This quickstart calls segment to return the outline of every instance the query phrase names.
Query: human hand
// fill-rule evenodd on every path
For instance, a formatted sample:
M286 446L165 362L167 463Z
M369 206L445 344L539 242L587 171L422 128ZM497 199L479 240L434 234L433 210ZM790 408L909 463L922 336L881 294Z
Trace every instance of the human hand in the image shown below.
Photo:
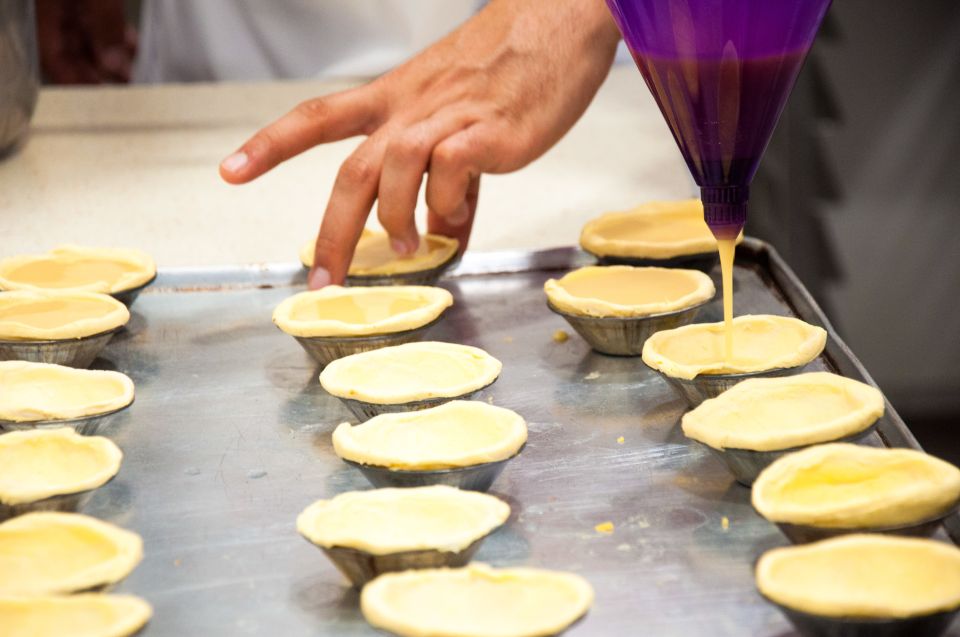
M247 183L288 159L316 145L358 135L368 136L339 169L317 238L314 265L309 278L311 289L344 281L357 242L375 200L379 219L400 255L415 252L419 240L414 220L414 210L423 178L427 174L428 231L455 237L466 246L476 209L480 174L512 172L537 158L561 138L585 110L612 65L619 34L603 2L599 0L494 0L458 29L392 71L362 87L303 102L285 116L261 130L219 165L222 178L233 184Z
M36 0L39 57L44 78L55 84L129 83L133 60L136 50L136 30L126 23L123 0Z

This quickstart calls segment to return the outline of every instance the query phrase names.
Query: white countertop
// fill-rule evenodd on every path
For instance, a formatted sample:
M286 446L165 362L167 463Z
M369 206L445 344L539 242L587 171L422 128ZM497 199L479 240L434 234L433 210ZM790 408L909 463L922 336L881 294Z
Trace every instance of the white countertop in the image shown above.
M61 243L139 247L153 254L161 266L200 265L295 261L299 244L315 233L339 164L358 143L358 139L322 146L292 160L256 182L238 187L222 183L217 172L218 162L256 130L303 99L345 88L345 84L312 81L247 84L138 86L117 88L44 88L26 146L0 164L0 230L4 239L0 256L44 250ZM533 249L575 243L585 220L606 210L626 208L648 199L689 196L692 184L669 131L635 68L624 66L615 68L583 118L561 142L538 161L512 175L484 177L471 247L476 250Z

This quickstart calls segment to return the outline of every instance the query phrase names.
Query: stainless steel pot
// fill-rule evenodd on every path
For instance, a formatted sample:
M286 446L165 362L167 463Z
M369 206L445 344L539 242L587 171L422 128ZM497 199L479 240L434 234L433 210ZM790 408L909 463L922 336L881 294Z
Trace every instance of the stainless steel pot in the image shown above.
M0 0L0 158L10 152L25 137L36 103L39 85L35 8L33 0Z

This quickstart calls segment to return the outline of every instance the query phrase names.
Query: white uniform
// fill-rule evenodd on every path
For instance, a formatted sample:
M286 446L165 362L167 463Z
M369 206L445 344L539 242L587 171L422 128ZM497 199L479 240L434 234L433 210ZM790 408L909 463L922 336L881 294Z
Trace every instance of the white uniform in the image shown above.
M142 11L139 50L134 71L134 81L148 83L210 81L238 81L316 77L321 78L369 77L383 73L451 31L485 4L480 0L145 0Z

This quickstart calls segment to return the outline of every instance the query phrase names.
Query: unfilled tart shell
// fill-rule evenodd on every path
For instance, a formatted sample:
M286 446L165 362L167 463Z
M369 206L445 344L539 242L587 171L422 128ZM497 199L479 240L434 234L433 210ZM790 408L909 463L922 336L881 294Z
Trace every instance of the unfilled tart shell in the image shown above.
M806 323L796 318L771 315L743 315L733 319L734 340L734 360L727 360L725 354L725 323L700 323L657 332L644 343L642 357L644 363L670 377L689 380L703 374L735 374L759 372L803 366L817 357L825 347L827 334L823 328Z
M431 470L470 466L507 459L516 454L527 440L527 427L522 417L510 410L478 401L453 401L425 410L380 415L356 426L344 422L333 433L334 449L340 457L358 463L404 470Z
M762 472L753 486L752 501L758 512L770 521L833 528L880 528L906 525L942 515L960 500L960 468L916 450L879 448L840 443L815 446L789 454L777 460Z
M0 340L62 340L80 338L105 332L123 326L129 321L130 315L125 305L108 295L88 292L78 292L22 290L0 293Z
M287 334L300 337L352 337L393 333L422 327L439 317L453 302L452 294L442 288L425 286L349 287L329 286L319 290L300 293L285 299L273 312L273 322Z
M710 277L699 271L693 270L651 267L611 266L588 266L569 273L558 279L549 279L544 286L545 293L553 306L562 311L582 316L601 317L641 317L677 311L701 304L714 296L715 288Z
M13 432L0 436L0 503L11 505L33 502L57 495L72 494L97 488L109 481L119 470L123 454L113 442L104 437L82 436L69 428L57 429Z
M326 391L335 396L378 404L398 404L440 397L460 397L491 384L498 376L502 367L500 362L479 348L449 343L428 341L398 345L352 355L334 361L327 365L320 375L320 383Z
M686 436L717 449L733 448L760 451L775 451L842 439L865 430L884 413L884 397L875 387L825 371L783 377L747 379L715 398L709 399L682 417L682 429Z
M127 637L137 632L149 621L152 615L152 608L145 600L129 595L110 595L90 593L67 596L0 597L0 633L6 637Z
M21 361L0 361L0 420L22 422L71 419L107 413L129 405L134 400L134 385L130 378L120 372L77 369L59 365Z
M382 575L366 586L361 593L361 609L366 620L375 627L406 637L536 637L559 634L586 613L593 601L594 593L589 583L580 576L570 573L530 568L494 569L482 564L474 563L466 567L455 569L425 569Z
M298 516L297 529L302 535L315 544L326 548L349 547L377 555L431 549L452 552L460 551L506 522L510 512L510 506L495 496L438 485L412 488L388 488L342 493L329 500L319 500L308 507Z
M904 618L951 610L960 606L960 549L935 540L878 535L855 534L804 545L773 549L762 556L756 567L756 580L759 591L773 601L789 608L816 615L833 617L882 618Z
M459 243L456 239L432 234L421 235L417 251L409 256L402 257L393 251L388 235L384 232L370 229L364 229L356 247L348 272L348 276L386 276L396 274L403 274L433 269L449 261L458 250ZM305 267L312 267L314 260L315 238L303 245L300 251L300 260Z
M698 198L672 201L652 201L626 211L609 212L587 222L581 231L580 244L583 249L598 256L645 259L665 259L696 254L717 252L717 242L705 221L702 203ZM742 241L742 233L737 241Z
M62 245L45 254L15 256L0 261L0 290L39 290L50 289L78 292L82 291L114 294L142 286L156 276L156 264L149 255L141 251L132 249L89 247L73 245Z
M42 595L72 593L118 582L128 575L142 559L142 541L139 535L85 515L72 513L36 512L13 518L0 525L0 596Z

